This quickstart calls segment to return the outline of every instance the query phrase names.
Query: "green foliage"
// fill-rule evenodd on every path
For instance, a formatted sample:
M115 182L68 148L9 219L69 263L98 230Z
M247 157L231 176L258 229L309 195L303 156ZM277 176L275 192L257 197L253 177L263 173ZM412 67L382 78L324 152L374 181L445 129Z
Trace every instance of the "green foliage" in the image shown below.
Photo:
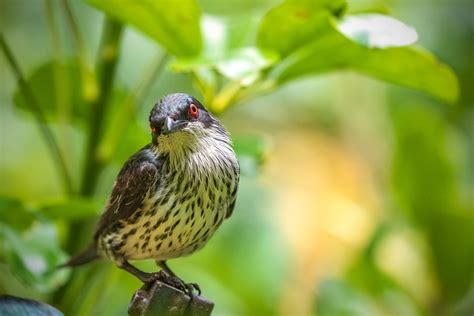
M258 36L259 47L266 50L274 50L284 57L269 75L279 84L304 76L340 69L352 69L390 82L424 91L450 104L458 99L458 84L454 73L446 66L439 63L428 53L414 47L404 47L416 41L416 32L395 19L380 15L371 14L348 16L338 19L344 10L345 2L299 1L288 0L268 13L263 19Z
M346 7L346 1L298 0L288 0L268 11L259 24L245 23L247 18L231 19L207 16L201 20L199 10L193 3L181 3L164 8L163 2L159 1L152 6L147 2L120 2L120 6L113 6L101 1L92 3L112 15L138 28L157 41L178 58L171 66L174 71L194 72L197 84L210 107L216 112L221 112L236 101L254 96L259 93L276 89L279 85L300 77L342 69L352 69L394 83L423 91L449 103L456 102L458 95L458 85L455 76L447 66L440 64L429 54L417 48L406 46L416 41L416 32L395 19L386 16L371 14L342 17ZM181 14L186 15L181 20L155 19L149 12L166 12L172 19ZM203 42L201 50L201 36L192 32L200 29L198 24L202 25ZM171 42L182 46L178 53L169 46ZM258 30L256 43L247 35ZM226 84L215 75L214 70L230 83ZM185 42L180 34L185 34L184 39L193 40L194 45ZM196 48L191 52L187 49L189 45ZM194 24L189 25L190 15ZM159 37L152 31L161 32ZM160 22L167 25L153 25Z
M53 61L48 62L40 66L26 79L33 92L37 97L38 101L41 105L44 113L49 121L58 121L63 113L64 109L69 107L71 110L71 121L75 123L84 122L88 116L88 109L85 105L82 95L80 71L77 60L73 60L66 63L61 63ZM14 101L17 106L25 111L32 109L25 103L27 102L22 94L20 89L17 89L14 95ZM56 76L58 72L66 74L60 83Z
M41 293L46 293L54 291L68 279L69 271L65 270L58 270L57 267L66 261L68 257L64 251L60 248L57 234L57 230L54 224L47 220L30 211L19 201L3 197L0 201L0 212L2 220L0 223L0 260L4 261L8 266L12 274L16 276L26 285Z
M459 96L459 91L457 79L453 71L445 65L439 63L430 53L415 47L400 47L381 50L375 49L367 51L353 63L353 69L387 81L404 86L410 87L427 93L448 103L455 103Z
M15 199L4 196L0 196L0 212L2 220L2 224L7 225L11 228L20 231L24 230L31 225L35 218L33 214L29 211L28 211L20 200Z
M371 305L370 300L348 284L342 281L328 280L321 283L319 291L320 293L316 302L316 306L315 315L320 316L374 316L378 314Z
M178 56L192 56L198 54L201 49L201 37L199 24L200 18L200 10L195 0L183 0L170 2L165 0L154 1L150 0L140 1L128 0L124 1L102 0L87 0L90 4L105 12L111 16L138 29L159 42L172 54Z
M474 280L474 236L472 232L474 227L473 208L465 205L461 198L454 171L454 166L449 156L447 145L448 141L447 127L441 117L429 107L412 104L405 104L393 109L393 117L396 134L396 143L392 176L393 189L399 206L414 223L424 230L432 245L434 265L438 272L443 294L447 299L453 302L460 300Z
M346 6L346 1L342 0L333 1L317 0L288 0L269 11L262 20L260 27L258 31L257 42L260 48L268 50L273 50L279 53L284 58L302 46L311 41L318 38L325 29L332 16L341 16Z

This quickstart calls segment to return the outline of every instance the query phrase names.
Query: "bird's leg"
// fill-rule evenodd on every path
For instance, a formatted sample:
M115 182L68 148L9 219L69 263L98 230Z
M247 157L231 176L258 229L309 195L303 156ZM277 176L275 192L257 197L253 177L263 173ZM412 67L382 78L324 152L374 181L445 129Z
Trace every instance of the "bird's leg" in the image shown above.
M148 273L140 270L132 265L127 261L122 259L123 260L116 260L116 263L118 267L130 273L139 279L144 283L148 283L153 282L157 280L163 280L165 276L161 273L160 272L156 273Z
M175 273L168 267L165 260L156 260L156 264L161 268L169 275L175 277L177 277Z
M177 287L185 292L186 292L191 298L193 294L193 290L197 291L200 296L201 292L199 285L195 283L186 283L181 279L170 269L165 260L156 260L157 265L165 271L171 278L175 280L172 285L176 287L175 285L177 282L178 286Z

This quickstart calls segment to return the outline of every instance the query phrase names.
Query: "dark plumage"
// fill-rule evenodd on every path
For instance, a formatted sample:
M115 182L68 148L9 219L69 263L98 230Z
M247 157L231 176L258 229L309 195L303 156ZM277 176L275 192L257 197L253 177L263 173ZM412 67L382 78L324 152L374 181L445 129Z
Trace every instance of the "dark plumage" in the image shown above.
M107 256L120 267L135 275L144 282L153 281L164 274L146 273L129 264L127 260L155 259L169 276L175 277L174 273L167 267L165 260L190 254L204 246L225 218L230 216L234 208L239 178L239 166L227 132L218 120L211 115L200 102L188 95L179 93L166 96L152 108L149 118L152 135L152 142L130 157L121 170L116 180L104 212L97 226L93 242L85 251L70 260L66 265L71 266L81 265L99 257Z

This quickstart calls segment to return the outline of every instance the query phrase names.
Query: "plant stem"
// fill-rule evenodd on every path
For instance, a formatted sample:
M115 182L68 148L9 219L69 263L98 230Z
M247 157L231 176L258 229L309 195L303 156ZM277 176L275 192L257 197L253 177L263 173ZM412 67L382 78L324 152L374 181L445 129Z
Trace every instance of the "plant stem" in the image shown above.
M211 111L217 115L218 115L225 111L232 103L239 92L243 88L237 81L231 81L224 85L217 95L214 97L210 106Z
M95 190L100 173L103 167L103 163L99 158L97 154L97 147L100 142L103 133L104 121L115 77L115 72L120 50L120 43L123 26L119 23L106 17L104 24L104 28L101 45L99 49L96 71L100 89L98 96L91 104L91 113L85 160L85 165L80 192L84 196L92 196Z
M61 130L59 140L66 160L68 161L72 151L69 140L71 136L68 130L68 125L70 118L70 111L71 107L70 100L70 87L68 74L65 66L63 52L61 46L60 35L58 30L53 0L44 0L45 9L51 41L52 50L54 58L54 80L56 109L60 117L60 128Z
M32 90L26 81L20 68L11 50L3 36L3 34L0 34L0 45L6 59L17 79L22 94L26 100L26 103L34 115L41 132L47 144L51 155L55 163L65 188L68 195L73 195L73 190L71 178L64 158L58 145L56 138L47 123L46 118L39 103L34 95Z
M72 10L67 0L62 0L61 3L64 10L66 14L67 21L71 30L73 37L78 53L82 83L82 93L85 100L89 103L98 98L99 89L96 78L94 74L91 69L91 64L89 56L82 36L77 22Z
M64 9L65 10L67 19L71 29L72 34L78 50L79 58L88 61L87 52L82 36L75 18L71 8L67 0L62 0L61 2Z

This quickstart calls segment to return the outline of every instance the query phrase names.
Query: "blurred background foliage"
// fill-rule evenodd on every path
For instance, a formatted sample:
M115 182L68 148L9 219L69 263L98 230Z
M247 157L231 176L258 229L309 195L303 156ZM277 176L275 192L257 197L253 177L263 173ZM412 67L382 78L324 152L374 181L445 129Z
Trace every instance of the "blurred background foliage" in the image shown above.
M216 302L215 315L474 315L474 86L473 3L466 0L346 0L226 1L202 0L158 1L66 0L23 1L1 0L0 171L0 293L43 300L70 315L124 315L131 295L140 282L105 260L71 271L54 268L87 244L119 168L130 155L149 141L147 118L149 109L162 95L180 91L195 95L223 120L233 136L243 173L236 211L205 249L191 257L171 261L171 266L186 280L200 283L205 295ZM151 261L138 264L146 270L156 269Z

